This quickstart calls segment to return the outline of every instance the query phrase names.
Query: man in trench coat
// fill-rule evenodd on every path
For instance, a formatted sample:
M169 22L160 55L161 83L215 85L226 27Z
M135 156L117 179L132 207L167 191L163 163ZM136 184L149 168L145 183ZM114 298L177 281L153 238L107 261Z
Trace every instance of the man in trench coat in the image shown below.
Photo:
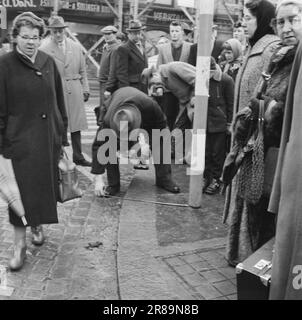
M88 128L84 104L89 99L89 89L84 56L82 50L79 45L72 40L66 37L65 32L66 25L63 18L59 16L52 16L49 20L48 28L51 30L51 34L50 38L45 40L40 47L39 50L43 51L53 57L55 61L62 79L64 94L65 105L68 118L68 128L71 133L71 138L73 153L73 160L75 164L85 166L91 166L91 163L84 158L81 148L81 131Z

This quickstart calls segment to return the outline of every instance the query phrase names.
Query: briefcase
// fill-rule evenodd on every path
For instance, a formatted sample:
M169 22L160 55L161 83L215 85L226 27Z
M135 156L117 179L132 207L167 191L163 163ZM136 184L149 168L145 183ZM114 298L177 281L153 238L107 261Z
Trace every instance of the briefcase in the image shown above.
M271 274L273 253L273 249L275 238L273 238L255 252L244 261L236 266L237 290L237 296L238 300L268 300L271 280Z

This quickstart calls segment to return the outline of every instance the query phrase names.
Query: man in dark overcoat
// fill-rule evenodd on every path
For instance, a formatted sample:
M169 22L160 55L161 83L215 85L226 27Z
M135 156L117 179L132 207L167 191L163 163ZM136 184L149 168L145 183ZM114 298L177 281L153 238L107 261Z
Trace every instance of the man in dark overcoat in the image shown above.
M146 68L148 65L147 57L142 42L142 31L145 27L144 28L139 21L131 20L129 24L129 28L126 29L128 33L128 41L124 44L118 47L117 51L116 64L117 62L116 72L117 84L118 88L129 86L134 87L146 93L146 87L142 84L141 79L141 74L144 68Z
M113 163L101 164L99 160L102 160L106 154L98 154L100 147L107 141L101 141L98 137L100 132L104 129L113 129L119 135L118 131L120 122L114 119L122 119L129 123L129 134L134 129L141 128L145 130L148 134L150 146L152 146L152 130L157 128L161 130L167 128L166 118L160 107L155 100L139 90L135 88L127 87L123 87L114 92L108 105L106 114L102 126L98 129L95 140L92 147L92 153L93 159L91 172L96 175L96 185L95 190L97 195L114 195L120 191L120 177L119 166L115 158ZM159 163L155 164L156 185L170 192L175 193L181 192L179 188L172 179L171 172L171 164L163 164L163 142L156 145L152 151L158 155L160 160ZM105 168L107 171L108 186L105 188L104 179ZM117 140L117 150L119 146L119 140ZM136 126L132 125L136 122Z

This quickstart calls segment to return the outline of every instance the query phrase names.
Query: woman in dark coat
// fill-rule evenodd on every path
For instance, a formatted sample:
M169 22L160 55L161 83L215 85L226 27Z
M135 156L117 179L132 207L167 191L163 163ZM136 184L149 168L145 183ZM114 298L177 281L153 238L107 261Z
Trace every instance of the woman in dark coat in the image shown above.
M276 30L281 41L272 56L269 64L265 72L271 76L261 97L264 101L265 117L264 126L264 159L267 155L267 151L271 147L279 148L281 136L284 110L288 87L288 83L296 51L298 40L293 32L291 23L281 24L282 19L288 19L288 11L279 9L277 12L277 25ZM275 235L275 215L267 212L270 194L263 192L258 202L253 204L240 195L238 191L242 182L239 182L240 168L239 172L234 182L236 194L229 219L230 226L227 243L227 260L232 266L242 261L266 242ZM250 106L242 110L237 114L237 118L234 135L234 143L238 145L248 137L248 122L244 120L247 115L253 114L257 122L259 110L259 100L254 98L250 101ZM251 181L243 181L248 185ZM271 172L272 178L275 172ZM263 188L260 184L258 188Z
M14 50L0 58L0 153L4 158L11 159L22 200L28 225L32 227L33 237L32 242L37 245L41 245L44 240L41 224L57 223L58 173L58 162L62 145L67 143L66 131L67 123L61 80L54 61L50 56L37 50L44 30L43 20L39 18L30 12L26 12L16 17L13 23L13 37L15 41ZM26 229L20 219L10 209L9 214L10 223L14 226L15 236L15 248L14 255L9 264L13 271L21 268L26 257Z

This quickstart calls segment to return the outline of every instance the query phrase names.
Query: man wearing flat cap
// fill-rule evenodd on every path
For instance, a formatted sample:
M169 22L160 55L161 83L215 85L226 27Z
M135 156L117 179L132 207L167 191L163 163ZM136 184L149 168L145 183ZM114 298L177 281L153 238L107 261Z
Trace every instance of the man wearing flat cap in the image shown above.
M146 93L146 88L141 82L141 74L144 68L148 67L148 63L146 55L145 50L142 43L142 32L145 28L140 21L134 20L129 21L129 26L126 30L128 34L128 41L124 44L120 45L117 49L116 68L116 73L117 87L120 88L128 86L134 87ZM108 88L112 93L113 89Z
M74 41L67 37L65 29L67 26L65 23L63 18L59 16L50 16L48 23L48 27L52 35L41 45L39 49L52 56L56 63L62 78L64 93L65 103L68 119L69 130L71 134L71 138L73 153L73 160L75 164L85 166L91 166L91 163L86 160L82 154L81 141L81 131L88 128L84 104L89 98L89 89L84 56L81 47Z
M99 112L100 110L98 121L102 121L104 114L106 111L104 104L105 99L104 94L106 90L107 86L112 87L116 86L115 80L114 82L115 76L113 79L112 76L109 84L109 75L115 73L115 64L116 64L113 52L115 51L119 45L119 41L117 39L117 33L118 31L116 27L110 25L101 29L101 33L103 36L105 41L105 45L103 46L103 50L100 62L99 76L100 90L100 107Z
M155 100L139 90L132 87L123 87L114 92L108 104L108 109L102 125L98 130L95 140L92 147L92 168L91 173L95 175L95 192L97 196L114 195L120 191L120 177L119 166L116 157L112 159L107 155L107 151L101 148L105 143L109 144L109 142L105 141L107 136L100 138L103 129L112 129L118 138L116 146L109 145L114 150L119 148L120 140L128 141L128 146L132 148L128 139L130 133L139 128L144 129L148 134L150 147L152 144L152 130L157 129L161 130L167 127L166 118L160 107ZM170 164L163 164L164 155L163 154L163 142L161 139L161 143L155 144L152 153L158 155L158 161L154 160L156 181L156 185L172 193L179 193L180 189L172 179ZM123 132L121 120L128 124L127 133ZM105 187L104 178L105 169L107 172L108 187ZM108 161L104 165L105 156Z

